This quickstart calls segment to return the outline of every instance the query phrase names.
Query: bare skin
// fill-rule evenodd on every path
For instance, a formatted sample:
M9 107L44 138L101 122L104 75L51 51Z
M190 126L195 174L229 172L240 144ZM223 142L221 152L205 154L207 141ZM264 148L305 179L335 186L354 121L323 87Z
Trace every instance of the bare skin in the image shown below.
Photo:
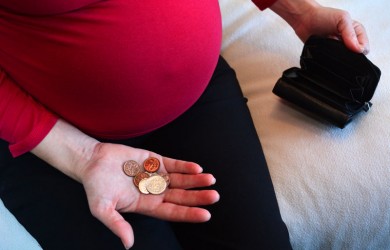
M288 0L279 0L272 5L271 9L285 20L294 30L297 35L302 41L306 41L310 35L315 35L326 36L342 40L349 49L357 53L362 53L367 54L369 51L369 40L365 29L363 25L357 21L352 19L350 15L347 11L322 6L313 0L296 0L292 1Z
M166 158L152 152L117 144L102 143L84 134L71 125L60 119L51 131L39 145L31 151L56 168L83 184L87 195L90 209L92 214L101 221L122 240L125 248L130 248L134 242L133 232L129 223L123 219L120 212L133 212L171 221L202 222L208 221L211 216L207 210L196 206L212 204L218 201L219 195L215 190L194 191L185 189L196 187L205 187L215 184L215 178L210 174L203 174L200 166L195 163ZM122 167L123 163L130 159L141 162L150 156L156 157L161 161L160 172L170 173L170 188L160 195L142 195L123 172Z

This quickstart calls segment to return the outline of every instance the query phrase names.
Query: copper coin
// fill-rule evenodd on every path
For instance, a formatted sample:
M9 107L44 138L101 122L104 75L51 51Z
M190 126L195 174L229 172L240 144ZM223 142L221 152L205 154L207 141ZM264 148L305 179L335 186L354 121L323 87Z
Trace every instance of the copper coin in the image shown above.
M160 167L160 163L158 159L154 157L149 157L144 161L143 166L146 171L152 173L156 172L159 168Z
M134 177L133 182L134 180L134 185L138 187L139 187L139 184L141 180L146 179L150 177L150 174L149 174L145 172L141 172L139 173Z
M139 164L136 161L132 160L128 160L130 161L126 161L123 165L123 170L125 174L131 177L133 177L138 174L141 170L141 168Z

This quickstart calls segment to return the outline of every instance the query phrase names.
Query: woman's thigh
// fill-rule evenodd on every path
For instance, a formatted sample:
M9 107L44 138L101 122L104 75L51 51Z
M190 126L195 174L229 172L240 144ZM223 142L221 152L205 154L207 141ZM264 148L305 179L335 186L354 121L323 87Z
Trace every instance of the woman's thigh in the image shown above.
M167 156L199 163L205 171L213 174L217 181L214 187L221 195L220 201L214 205L208 207L213 215L209 222L200 224L174 224L178 237L185 249L290 249L288 232L280 214L272 183L263 152L245 100L242 94L234 72L223 59L220 59L212 80L206 91L198 102L188 111L177 120L152 134L144 147Z

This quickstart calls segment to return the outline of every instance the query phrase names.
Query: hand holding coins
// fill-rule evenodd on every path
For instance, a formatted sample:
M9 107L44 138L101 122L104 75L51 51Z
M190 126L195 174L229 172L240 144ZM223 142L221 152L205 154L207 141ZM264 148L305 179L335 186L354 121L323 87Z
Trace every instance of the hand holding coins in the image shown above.
M79 178L84 188L92 215L100 221L119 237L127 247L131 246L134 240L133 229L123 217L123 213L131 213L140 214L168 221L197 223L208 221L211 215L204 206L218 202L219 196L217 190L205 189L215 183L215 179L212 174L204 173L202 167L195 163L162 156L154 152L119 144L109 143L100 143L88 161L81 161L84 165L80 167ZM147 158L152 155L155 158Z
M170 181L169 180L169 175L165 173L160 174L156 172L160 169L160 163L158 159L154 157L149 157L144 161L142 165L138 164L135 160L130 160L126 161L123 165L123 170L125 174L133 178L133 182L136 187L138 187L139 191L143 194L160 194L164 192L168 186Z

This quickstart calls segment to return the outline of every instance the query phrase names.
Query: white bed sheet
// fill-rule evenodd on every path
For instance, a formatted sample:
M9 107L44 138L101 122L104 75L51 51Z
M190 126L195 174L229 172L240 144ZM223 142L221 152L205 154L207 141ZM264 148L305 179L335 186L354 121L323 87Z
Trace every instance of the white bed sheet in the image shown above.
M353 17L363 22L367 27L371 40L371 52L368 57L382 70L382 78L372 101L374 105L372 109L343 130L329 126L309 118L281 102L279 98L272 94L272 88L284 69L294 66L298 66L302 45L287 24L269 10L261 12L248 0L220 0L223 17L224 36L222 54L235 69L245 94L249 99L249 106L266 155L282 216L288 227L292 244L295 249L390 249L390 131L388 123L390 119L390 77L388 73L390 64L390 16L388 12L390 4L387 0L364 1L360 0L318 0L322 4L349 10ZM4 207L0 200L0 249L40 249L38 244Z

